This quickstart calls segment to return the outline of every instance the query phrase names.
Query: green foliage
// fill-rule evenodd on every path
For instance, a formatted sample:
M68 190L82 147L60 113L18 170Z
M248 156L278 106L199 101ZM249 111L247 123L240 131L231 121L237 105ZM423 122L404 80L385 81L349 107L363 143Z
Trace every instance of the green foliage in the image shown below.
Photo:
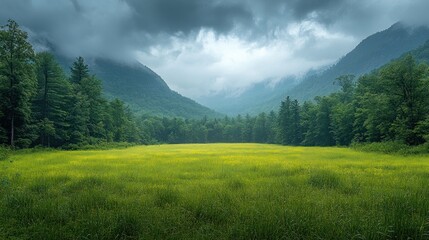
M401 141L410 145L416 145L424 142L424 132L420 132L418 127L426 118L429 112L428 104L429 100L427 93L429 90L429 85L426 80L428 75L427 65L421 64L419 66L409 54L403 58L393 62L385 66L378 71L362 78L359 82L357 90L358 94L356 102L358 106L357 110L357 123L363 127L360 132L362 141L383 141L387 140L396 141Z
M108 142L96 144L86 145L76 145L70 144L63 147L64 149L69 150L101 150L120 149L125 149L136 145L135 143L123 142Z

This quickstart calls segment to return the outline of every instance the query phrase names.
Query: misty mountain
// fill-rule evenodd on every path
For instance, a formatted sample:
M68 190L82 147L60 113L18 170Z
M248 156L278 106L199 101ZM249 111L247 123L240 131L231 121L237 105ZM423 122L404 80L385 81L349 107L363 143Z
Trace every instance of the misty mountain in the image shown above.
M284 91L284 89L289 89L296 85L297 81L296 77L288 77L287 79L283 79L276 83L266 82L256 83L238 95L233 93L219 93L214 95L197 98L198 101L204 105L209 107L217 111L228 115L247 114L255 115L258 113L265 111L269 108L270 101L273 96L281 95Z
M117 98L123 101L138 115L145 114L157 116L192 118L197 118L221 116L222 115L189 99L170 89L163 79L149 68L137 62L130 64L120 63L105 59L98 58L96 59L87 59L87 63L91 72L97 76L102 82L105 95L110 99ZM59 61L67 72L75 59L69 59L62 57L58 57Z
M339 86L334 84L336 77L346 74L352 74L358 76L369 72L376 69L407 52L417 48L425 43L429 38L429 28L425 27L413 27L407 26L401 23L396 23L389 28L383 31L374 34L365 39L354 49L346 55L330 68L319 75L312 76L305 79L295 87L285 92L284 96L279 96L278 101L288 95L301 101L310 100L317 96L323 96L339 90Z
M336 77L346 74L352 74L358 76L369 72L376 69L407 52L417 48L425 43L429 38L429 28L425 27L413 27L407 26L401 23L396 23L386 30L373 34L362 41L350 52L328 69L313 73L308 74L297 84L289 78L286 78L274 87L267 87L267 84L261 83L254 86L239 96L226 98L222 99L220 95L205 99L199 99L199 101L220 112L231 114L238 114L249 113L254 114L264 111L278 110L281 101L287 96L298 99L299 101L312 100L317 96L323 96L339 90L339 86L334 84Z

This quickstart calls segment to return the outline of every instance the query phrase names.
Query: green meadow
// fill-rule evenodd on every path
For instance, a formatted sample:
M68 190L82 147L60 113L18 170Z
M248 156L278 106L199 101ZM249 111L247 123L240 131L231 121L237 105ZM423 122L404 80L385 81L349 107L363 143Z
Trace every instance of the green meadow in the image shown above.
M47 151L43 152L19 151L6 160L0 161L0 239L429 239L429 155L399 156L360 152L348 148L288 147L272 145L244 144L211 144L207 145L169 145L132 147L125 149L94 151Z

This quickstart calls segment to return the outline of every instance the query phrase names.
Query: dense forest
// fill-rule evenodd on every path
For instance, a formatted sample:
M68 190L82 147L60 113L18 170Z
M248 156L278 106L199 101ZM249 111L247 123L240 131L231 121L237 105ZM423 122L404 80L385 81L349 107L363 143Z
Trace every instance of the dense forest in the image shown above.
M341 145L345 146L355 142L373 142L396 141L412 145L422 144L429 140L429 67L425 64L416 62L410 54L358 79L351 75L339 76L335 82L341 87L341 91L324 97L317 97L315 101L300 103L287 97L282 103L278 112L262 113L256 116L249 115L233 117L193 119L171 118L145 115L136 117L123 102L117 99L110 101L103 96L101 81L93 75L82 57L77 57L70 69L70 76L66 75L53 55L47 52L35 53L27 38L27 33L20 29L17 23L11 20L0 30L0 144L7 145L13 148L24 148L38 146L48 147L77 148L87 145L116 142L126 142L142 144L169 143L255 142L260 143L277 143L287 145L324 146Z

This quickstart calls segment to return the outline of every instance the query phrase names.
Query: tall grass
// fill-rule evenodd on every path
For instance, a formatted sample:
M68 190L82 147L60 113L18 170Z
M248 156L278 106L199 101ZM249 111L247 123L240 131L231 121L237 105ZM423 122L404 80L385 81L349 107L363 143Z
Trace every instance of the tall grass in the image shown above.
M0 161L3 161L8 159L11 154L11 150L7 147L0 145Z
M134 147L104 151L83 151L17 152L10 157L10 161L0 161L0 239L429 239L429 155L405 156L360 152L349 149L288 147L251 144L213 144L209 145L170 145Z
M410 146L400 142L377 142L373 143L358 143L352 144L352 148L356 150L368 152L375 152L388 154L407 155L429 154L429 144L427 143L421 145L415 146Z

